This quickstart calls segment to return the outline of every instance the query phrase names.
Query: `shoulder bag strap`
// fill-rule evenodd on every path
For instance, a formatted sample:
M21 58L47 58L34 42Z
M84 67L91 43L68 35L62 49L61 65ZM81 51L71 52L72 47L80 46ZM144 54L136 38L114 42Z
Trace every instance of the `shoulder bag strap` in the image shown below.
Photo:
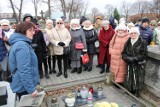
M61 41L60 35L59 34L57 30L56 31L59 37L60 41Z

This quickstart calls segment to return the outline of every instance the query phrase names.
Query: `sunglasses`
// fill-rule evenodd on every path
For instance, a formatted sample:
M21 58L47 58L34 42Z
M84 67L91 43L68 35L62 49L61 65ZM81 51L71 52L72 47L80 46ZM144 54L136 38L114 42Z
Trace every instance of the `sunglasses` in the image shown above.
M64 23L57 22L57 24L62 24Z

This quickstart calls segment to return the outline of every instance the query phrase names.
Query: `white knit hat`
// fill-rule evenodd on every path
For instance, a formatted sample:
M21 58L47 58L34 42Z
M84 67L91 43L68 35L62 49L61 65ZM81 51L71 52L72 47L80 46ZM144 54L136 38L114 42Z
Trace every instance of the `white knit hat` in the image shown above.
M53 21L50 19L49 18L46 22L46 26L48 23L52 23L53 25Z
M127 26L136 26L131 22L127 24L129 25Z
M9 20L3 19L0 21L0 25L4 26L2 25L8 25L9 27L10 23Z
M140 33L140 32L138 28L137 27L133 27L129 30L129 34L133 33L137 33L139 37Z
M116 28L116 30L125 30L123 31L127 30L127 26L124 24L119 24Z
M107 20L103 20L101 25L104 27L105 26L107 26L111 23Z
M126 24L125 18L120 18L119 23L120 24Z
M56 24L58 22L63 22L62 18L57 18L56 20Z
M70 25L75 24L81 25L80 24L80 20L78 19L73 19L70 21Z

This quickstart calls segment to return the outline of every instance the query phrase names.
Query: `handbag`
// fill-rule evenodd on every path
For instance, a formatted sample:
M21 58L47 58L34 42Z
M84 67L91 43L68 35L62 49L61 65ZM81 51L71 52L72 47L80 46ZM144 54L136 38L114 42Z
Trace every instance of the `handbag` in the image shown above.
M6 81L10 83L12 82L12 75L15 74L15 73L17 69L17 67L14 69L12 73L11 72L9 66L9 59L7 54L6 56L2 62L1 61L1 66L2 72L1 77L3 81Z
M88 63L89 61L89 57L87 53L81 56L83 65Z
M2 71L1 77L3 81L11 82L12 80L11 72L9 70L9 61L8 63L9 58L8 60L8 55L6 55L6 56L1 63L1 67Z
M75 42L75 49L84 49L84 45L83 42Z
M63 51L64 55L69 55L70 51L70 47L64 47L64 50Z

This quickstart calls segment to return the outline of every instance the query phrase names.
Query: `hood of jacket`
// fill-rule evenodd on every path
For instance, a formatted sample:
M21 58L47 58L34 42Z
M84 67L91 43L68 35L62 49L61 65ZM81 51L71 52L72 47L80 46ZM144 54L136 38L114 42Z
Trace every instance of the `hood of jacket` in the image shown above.
M15 33L11 34L11 35L9 39L9 44L12 45L17 42L20 41L24 41L30 44L31 42L31 40L24 35L19 33Z

